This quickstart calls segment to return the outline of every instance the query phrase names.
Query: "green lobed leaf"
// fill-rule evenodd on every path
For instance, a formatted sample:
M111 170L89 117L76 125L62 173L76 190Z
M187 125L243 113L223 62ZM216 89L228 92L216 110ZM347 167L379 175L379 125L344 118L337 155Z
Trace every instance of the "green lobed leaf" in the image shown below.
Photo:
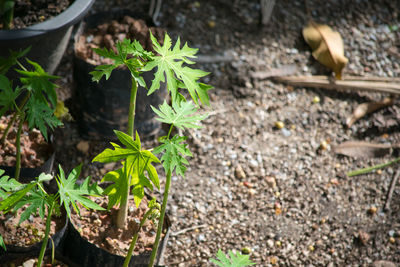
M211 258L210 261L220 267L242 267L254 265L256 264L249 259L249 255L243 255L238 252L237 251L235 255L232 251L228 251L229 257L226 255L219 249L217 253L217 260Z
M81 203L84 207L94 209L100 210L104 210L103 208L85 196L97 196L101 195L102 191L97 185L98 184L89 185L89 178L88 176L81 185L77 184L77 180L81 172L82 164L74 168L66 179L63 169L59 165L59 174L56 180L58 185L59 189L58 193L60 198L60 205L64 205L68 217L70 218L71 211L70 210L70 205L79 215L80 213L76 203Z
M37 182L32 182L28 184L24 184L18 191L16 191L9 195L4 199L0 201L0 211L2 211L5 213L9 212L12 209L24 198L27 193L31 191L32 188L36 186Z
M42 134L47 141L47 127L51 129L51 130L57 127L62 125L61 121L55 116L53 110L44 103L32 97L26 104L27 109L26 114L27 112L27 117L28 125L30 129L34 128L38 128Z
M172 45L170 37L165 33L164 44L162 47L150 31L150 36L153 43L154 50L159 54L153 57L152 61L149 61L142 69L142 71L149 71L157 67L157 70L151 86L148 92L149 95L160 88L160 83L165 81L166 77L168 90L171 91L172 101L175 102L178 95L178 82L181 81L189 92L193 101L197 104L199 104L199 99L204 105L209 105L209 101L208 96L204 94L204 88L201 88L198 79L209 74L210 73L197 69L190 68L187 66L183 66L183 63L187 64L191 64L195 63L188 58L195 58L198 49L190 48L186 43L181 49L180 44L180 40L179 37L173 49L171 49Z
M22 57L28 53L31 47L29 47L23 50L17 51L10 50L9 53L9 57L6 58L0 57L0 74L1 74L5 75L11 67L17 63L18 59Z
M118 204L121 201L122 193L127 186L138 187L133 192L136 203L140 203L142 197L138 186L147 187L153 191L153 184L158 188L160 188L159 178L155 168L152 164L161 162L150 151L141 149L141 143L137 131L135 140L130 136L120 131L114 131L121 143L127 147L125 148L113 143L111 143L114 149L106 149L94 158L93 163L95 161L104 163L122 161L123 168L116 171L112 171L106 174L102 180L102 182L106 181L114 183L108 186L104 192L109 196L108 208Z
M4 115L5 113L6 112L13 109L14 105L16 105L16 102L15 102L21 91L21 87L16 87L13 91L11 83L6 76L0 74L0 117Z
M187 137L175 135L170 139L165 138L161 138L160 141L162 144L154 149L154 153L157 154L164 152L161 158L162 163L166 173L167 172L170 171L172 174L175 169L176 174L184 177L186 169L185 165L189 165L189 163L185 157L186 156L192 157L192 153L190 151L187 147L187 144L182 142L186 141Z
M47 98L55 109L57 102L57 97L55 89L58 86L50 81L52 79L57 79L61 77L50 75L44 71L42 67L37 63L26 59L28 63L34 67L34 71L20 70L15 70L20 73L22 77L19 79L22 83L24 88L31 92L33 98L41 101L39 102L47 103Z
M207 115L194 115L198 110L194 104L190 101L186 102L175 102L172 107L168 105L165 100L164 103L157 109L152 106L151 107L155 113L159 116L158 120L164 123L173 125L181 129L188 128L202 128L198 123L207 117Z

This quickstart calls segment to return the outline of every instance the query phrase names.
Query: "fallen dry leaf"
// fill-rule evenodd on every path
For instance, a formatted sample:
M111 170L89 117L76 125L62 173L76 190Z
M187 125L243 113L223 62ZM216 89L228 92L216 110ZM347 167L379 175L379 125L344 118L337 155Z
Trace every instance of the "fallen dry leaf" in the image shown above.
M375 102L363 103L357 106L357 107L353 112L353 113L346 121L346 123L347 127L351 127L357 120L368 114L385 107L393 105L394 101L392 98L385 98L385 99L379 102Z
M400 145L382 144L375 144L366 142L354 141L349 141L338 145L333 148L333 150L336 154L340 154L345 155L351 157L366 158L381 157L392 153L392 148L398 148Z
M333 70L337 79L341 79L341 74L343 69L349 60L344 56L343 41L339 33L332 30L329 26L325 25L318 24L312 21L310 21L308 25L303 29L303 36L305 40L309 45L313 51L312 55L321 63L327 67Z

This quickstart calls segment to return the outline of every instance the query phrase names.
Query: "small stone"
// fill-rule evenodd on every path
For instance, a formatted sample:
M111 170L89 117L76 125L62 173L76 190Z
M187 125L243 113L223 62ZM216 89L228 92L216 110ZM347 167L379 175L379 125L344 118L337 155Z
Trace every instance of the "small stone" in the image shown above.
M309 245L308 248L310 251L314 251L315 249L316 248L312 245Z
M282 128L281 131L284 136L287 137L291 136L291 131L285 128Z
M357 240L363 245L367 245L367 244L370 239L370 235L367 233L361 230L360 230L357 235Z
M276 265L278 261L278 258L275 256L273 256L269 258L269 262L273 265Z
M237 167L235 169L234 174L237 179L242 179L246 178L246 175L241 165L237 165Z
M271 176L268 176L264 179L266 179L266 183L267 183L269 187L274 188L276 187L276 180L275 178Z
M275 128L279 129L283 129L285 126L283 122L281 121L276 121L274 124Z
M389 240L389 241L391 244L395 244L396 243L396 239L394 237L390 237Z
M328 142L325 140L321 142L319 148L322 150L326 150L328 147Z
M268 244L266 245L270 248L273 248L274 246L274 241L272 239L268 239L266 243Z
M252 252L251 248L247 247L243 247L241 250L242 254L244 254L248 255Z
M88 141L82 140L76 145L76 147L77 149L84 154L87 154L89 150L90 146Z
M378 209L374 206L372 206L367 210L369 211L367 211L369 215L373 215L376 214L377 210Z
M25 267L33 267L35 264L35 259L30 259L26 261L25 261L22 266Z
M317 96L315 96L312 101L313 105L314 104L320 103L320 98Z
M215 21L211 20L209 22L208 20L208 25L210 28L214 28L216 25Z

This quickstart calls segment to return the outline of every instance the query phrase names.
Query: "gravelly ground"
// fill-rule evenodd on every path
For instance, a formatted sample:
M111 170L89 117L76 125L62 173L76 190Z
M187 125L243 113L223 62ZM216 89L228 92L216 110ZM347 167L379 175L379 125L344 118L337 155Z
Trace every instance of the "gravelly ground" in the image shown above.
M349 178L344 174L349 170L385 162L397 154L375 159L356 159L335 155L330 146L349 140L360 140L394 144L400 142L399 121L400 110L398 104L362 119L349 129L344 128L343 123L357 105L365 101L382 99L385 95L350 92L340 92L292 87L269 80L249 79L251 72L275 68L287 64L296 64L301 74L327 74L326 70L314 60L301 35L301 30L308 20L307 10L315 21L328 24L341 33L345 44L345 55L350 59L344 73L351 75L400 77L400 48L400 31L393 26L400 27L399 11L400 1L306 1L306 8L303 1L277 1L270 23L264 27L259 25L259 1L176 1L164 1L158 21L173 37L180 36L192 46L199 48L202 55L217 55L232 58L227 62L198 63L198 67L212 72L207 82L215 86L211 94L212 107L202 129L188 132L194 157L185 180L174 177L168 209L173 225L164 260L168 266L210 266L208 259L216 254L217 250L241 250L244 246L251 249L250 258L260 266L370 266L378 260L388 260L396 266L400 264L400 188L396 186L389 211L382 211L389 184L398 166L388 167L381 172ZM60 163L73 165L80 161L89 162L91 158L77 152L76 145L79 138L73 130L71 136L64 138L70 145ZM146 1L131 2L115 1L123 6L136 8ZM92 165L86 172L95 176L102 171L98 165ZM109 2L98 1L94 6L98 9L106 9ZM283 121L286 127L280 130L273 128L276 121ZM330 144L325 151L320 149L320 143L328 140ZM90 153L98 152L101 146L91 144ZM377 207L377 213L368 213L371 207ZM390 126L382 122L381 118L393 122ZM322 101L313 104L316 95ZM146 145L152 145L153 141L149 140Z

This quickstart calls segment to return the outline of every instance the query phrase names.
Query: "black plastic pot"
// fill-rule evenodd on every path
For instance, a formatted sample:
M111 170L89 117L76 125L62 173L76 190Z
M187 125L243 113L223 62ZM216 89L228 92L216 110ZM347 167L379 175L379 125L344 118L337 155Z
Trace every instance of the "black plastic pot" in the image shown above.
M23 29L9 30L0 30L0 57L8 57L10 48L15 51L26 48L31 45L31 51L25 56L28 58L40 64L48 73L52 74L58 65L64 53L70 38L72 30L72 26L81 20L88 11L94 2L94 0L75 0L70 7L60 14L46 21Z
M63 241L57 248L57 258L68 264L70 267L109 267L122 266L125 259L124 257L111 253L96 246L83 238L71 222L69 222L67 232ZM171 223L167 215L166 214L164 222L164 229L167 229L164 237L160 242L155 263L155 266L163 267L163 257L170 231ZM131 267L147 267L149 263L151 252L138 255L132 255L129 265Z
M116 140L113 130L118 130L126 132L128 123L128 117L131 83L131 75L128 69L115 69L108 80L103 79L98 83L92 81L92 75L88 74L97 67L74 55L74 68L73 75L75 83L74 102L72 112L77 121L80 133L84 136L92 139L101 140ZM147 90L139 85L136 103L135 128L141 137L155 135L161 127L161 123L155 119L155 115L149 105L156 106L161 104L167 96L167 92L165 83L161 83L160 89L156 91L151 95L147 97ZM74 38L76 41L80 34L86 29L93 28L104 22L122 18L127 15L137 19L142 19L146 21L147 25L154 26L151 18L143 14L125 10L115 10L111 12L104 12L98 13L88 16ZM154 77L154 72L149 72L142 75L148 87L151 85L151 81Z
M5 251L0 247L0 263L5 264L13 262L20 262L24 260L29 258L38 257L42 246L42 241L30 246L24 247L9 245L6 246L7 250ZM69 221L67 216L64 213L62 216L64 224L62 228L53 235L52 234L51 238L53 242L49 239L46 249L46 254L44 255L49 255L53 249L53 243L55 251L57 251L58 246L61 244L65 236L68 227Z

